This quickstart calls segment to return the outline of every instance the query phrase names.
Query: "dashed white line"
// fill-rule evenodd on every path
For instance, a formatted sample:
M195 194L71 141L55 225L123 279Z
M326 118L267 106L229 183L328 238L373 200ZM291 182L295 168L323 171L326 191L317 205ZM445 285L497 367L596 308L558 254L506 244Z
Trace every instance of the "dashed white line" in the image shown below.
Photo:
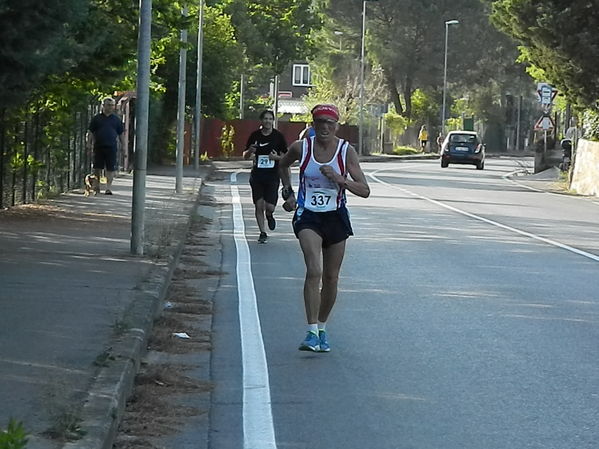
M241 202L238 189L235 184L237 180L237 173L233 173L230 178L233 213L234 239L237 253L237 262L236 266L237 278L243 374L243 417L244 449L276 449L276 444L271 404L268 370L251 268L251 258L249 248L245 236L245 230Z

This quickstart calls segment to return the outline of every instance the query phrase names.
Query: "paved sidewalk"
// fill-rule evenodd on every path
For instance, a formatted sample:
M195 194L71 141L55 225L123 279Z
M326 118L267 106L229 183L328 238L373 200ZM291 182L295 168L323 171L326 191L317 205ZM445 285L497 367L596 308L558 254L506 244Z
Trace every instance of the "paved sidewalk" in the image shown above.
M82 191L69 193L42 205L31 205L0 211L0 429L4 429L11 417L23 422L30 435L28 449L51 449L63 447L63 442L48 437L45 433L51 427L85 431L83 438L67 447L100 448L112 431L124 395L130 384L146 340L145 332L165 291L195 208L202 180L211 172L211 166L202 165L198 172L186 169L183 194L174 194L174 167L148 170L145 221L147 257L130 256L130 230L132 175L122 175L114 181L113 196L84 197Z

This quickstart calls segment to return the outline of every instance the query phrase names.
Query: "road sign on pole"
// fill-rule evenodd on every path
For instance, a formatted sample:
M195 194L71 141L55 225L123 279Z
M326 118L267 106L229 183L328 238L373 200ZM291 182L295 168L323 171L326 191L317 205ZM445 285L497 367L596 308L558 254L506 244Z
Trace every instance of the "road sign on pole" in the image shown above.
M558 92L557 90L550 85L546 83L537 83L537 91L539 98L539 102L543 105L552 105L555 98Z
M544 115L539 118L535 124L534 129L536 130L551 131L555 128L555 124L550 116Z

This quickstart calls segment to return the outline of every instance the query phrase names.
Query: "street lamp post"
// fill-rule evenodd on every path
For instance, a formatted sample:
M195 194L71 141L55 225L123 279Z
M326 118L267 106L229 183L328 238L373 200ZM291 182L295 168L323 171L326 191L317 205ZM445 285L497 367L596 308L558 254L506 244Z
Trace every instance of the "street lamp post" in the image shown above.
M140 0L139 13L137 75L136 100L135 154L133 183L131 229L131 235L130 246L131 254L140 256L144 254L145 204L146 194L146 178L147 170L149 99L149 88L151 76L150 64L151 44L152 0Z
M187 49L188 33L187 29L181 29L180 34L180 39L181 45L179 59L178 99L177 118L176 158L176 167L175 190L177 194L183 193L183 168L184 144L185 122L186 79L187 55ZM187 17L188 13L187 6L183 6L182 16Z
M366 3L369 1L379 1L377 0L363 0L362 19L361 46L360 69L360 77L359 100L359 131L358 154L363 155L363 126L364 94L364 82L365 60L365 45L366 23Z
M199 169L200 150L201 126L201 101L202 97L201 93L202 85L202 72L203 66L202 62L203 56L203 36L204 14L204 0L200 0L199 9L198 35L197 40L197 55L196 78L196 87L195 122L194 163L195 170Z
M362 22L361 43L360 72L359 106L359 131L358 154L361 155L363 154L363 120L364 98L364 76L365 43L366 21L366 6L367 0L363 0Z
M443 89L442 108L441 123L441 131L442 135L445 135L445 126L446 104L446 96L447 74L447 65L448 43L448 30L450 25L455 25L459 24L459 20L450 20L445 22L445 39L444 62L444 66Z

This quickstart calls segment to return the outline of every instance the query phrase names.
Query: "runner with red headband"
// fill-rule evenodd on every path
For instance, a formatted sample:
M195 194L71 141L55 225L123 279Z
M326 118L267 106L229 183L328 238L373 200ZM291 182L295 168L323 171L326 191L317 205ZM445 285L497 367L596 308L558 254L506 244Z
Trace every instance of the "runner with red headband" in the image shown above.
M279 163L280 176L283 185L282 196L285 201L283 207L289 211L295 210L292 225L304 256L306 271L304 286L304 301L308 326L306 338L300 345L299 350L319 352L330 352L326 324L336 300L339 274L345 250L346 239L353 234L346 203L346 190L361 197L369 197L370 190L360 165L356 151L349 143L335 135L338 128L339 112L336 106L329 104L320 104L311 109L315 136L294 142ZM296 161L300 161L300 173L297 198L291 186L290 166Z

